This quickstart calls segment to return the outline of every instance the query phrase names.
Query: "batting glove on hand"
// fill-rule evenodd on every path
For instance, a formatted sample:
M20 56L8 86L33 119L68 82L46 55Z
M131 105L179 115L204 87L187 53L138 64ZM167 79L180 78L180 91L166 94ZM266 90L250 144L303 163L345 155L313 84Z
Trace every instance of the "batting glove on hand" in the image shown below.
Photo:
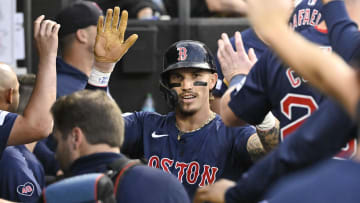
M118 25L119 20L120 8L115 6L114 11L114 16L112 9L108 9L106 14L105 27L104 26L104 17L100 16L98 21L97 28L97 33L94 52L96 61L98 62L113 63L119 61L128 50L135 42L139 36L136 34L131 35L124 43L124 36L127 25L128 17L128 13L125 9L122 13L119 26Z

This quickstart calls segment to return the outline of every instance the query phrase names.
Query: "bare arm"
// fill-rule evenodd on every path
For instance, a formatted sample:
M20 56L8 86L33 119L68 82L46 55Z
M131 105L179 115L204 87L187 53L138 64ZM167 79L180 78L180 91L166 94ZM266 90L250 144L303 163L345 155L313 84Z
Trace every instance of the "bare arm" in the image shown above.
M287 64L289 64L293 69L316 87L325 93L336 98L353 117L359 97L359 84L356 72L352 69L338 56L332 53L328 54L324 53L314 44L306 40L298 34L291 30L287 25L287 17L283 14L288 6L284 1L278 0L273 1L253 0L249 5L249 18L256 30L268 41L271 46ZM263 12L266 11L266 16Z
M226 81L230 82L233 77L239 74L247 75L254 64L256 63L257 59L253 49L249 49L249 54L247 54L244 48L240 32L235 32L235 42L236 52L233 48L227 35L228 34L223 33L218 41L218 50L217 54L221 68L223 74ZM245 123L242 119L237 117L230 108L228 104L231 99L230 95L235 88L235 86L229 88L222 97L220 103L220 114L226 126L235 126L244 125Z
M34 36L39 56L39 61L37 77L34 89L32 95L28 104L24 111L23 116L19 115L15 121L8 140L8 145L15 145L28 143L45 138L49 135L52 130L53 121L50 113L50 109L56 98L56 60L58 44L58 33L60 25L55 22L48 20L44 20L44 16L39 16L34 23Z
M278 145L279 141L279 133L280 129L279 122L270 112L264 120L262 124L256 126L256 130L257 134L253 134L249 139L247 143L247 150L253 161L257 161L272 150ZM262 125L267 125L268 127L264 129Z
M232 14L236 14L241 15L246 14L247 10L247 5L245 1L243 0L206 0L207 5L209 10L212 12L228 13Z
M256 134L254 134L250 136L247 143L247 150L253 162L257 161L265 155L266 155L266 152L264 148L258 135Z
M268 130L262 130L258 128L256 128L257 135L259 138L266 152L267 153L268 153L272 150L279 144L279 140L280 124L278 120L276 118L275 120L275 126L272 128Z

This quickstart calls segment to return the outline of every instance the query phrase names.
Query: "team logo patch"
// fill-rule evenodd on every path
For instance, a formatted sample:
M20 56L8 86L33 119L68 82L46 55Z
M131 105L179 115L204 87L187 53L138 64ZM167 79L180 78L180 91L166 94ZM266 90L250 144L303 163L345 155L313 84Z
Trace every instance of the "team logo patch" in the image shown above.
M34 191L34 186L31 182L27 182L23 185L21 185L17 186L17 193L21 195L28 196L32 196L32 195Z
M185 61L187 58L187 49L184 47L179 47L177 48L178 54L179 55L177 60L180 61Z

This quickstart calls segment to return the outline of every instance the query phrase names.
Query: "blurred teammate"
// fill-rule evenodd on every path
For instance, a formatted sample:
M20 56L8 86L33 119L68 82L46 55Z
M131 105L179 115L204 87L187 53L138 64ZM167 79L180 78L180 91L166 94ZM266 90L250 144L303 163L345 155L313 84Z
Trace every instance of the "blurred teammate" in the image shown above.
M290 18L290 26L298 31L311 27L315 27L315 29L322 30L327 29L322 26L318 26L323 19L322 13L321 15L322 4L320 0L311 1L305 0L298 0L294 2L294 9L292 14ZM253 56L255 54L257 58L260 58L264 51L268 48L266 44L259 37L255 32L253 28L249 28L241 32L241 36L243 40L244 49L249 56ZM215 112L220 113L220 100L222 95L224 94L228 87L228 84L224 83L224 76L221 70L221 66L218 61L218 57L216 54L216 64L218 76L218 81L216 86L212 92L214 98L211 102L211 107ZM230 38L231 44L236 52L235 40L234 36ZM237 63L234 59L233 66L237 66ZM253 51L250 52L251 48Z
M43 21L44 16L39 16L34 23L34 36L40 59L39 60L39 71L37 77L37 81L31 98L28 105L25 110L23 116L8 112L17 108L19 96L18 91L19 86L17 82L16 76L11 67L5 64L0 64L1 75L5 79L0 80L4 88L0 90L3 92L0 105L2 111L0 111L0 129L1 133L0 152L1 153L7 145L16 145L28 143L47 137L52 129L52 121L51 116L48 111L51 105L55 101L56 89L55 62L57 51L57 35L60 25L48 20Z
M23 111L23 116L15 114L18 108L19 102L19 84L16 76L11 67L5 64L0 64L0 94L0 121L0 133L4 142L1 143L2 147L8 145L19 145L19 146L12 146L5 149L1 162L0 177L0 197L6 199L14 201L36 201L39 196L44 185L44 172L42 167L35 157L25 146L20 144L25 144L46 137L52 129L52 119L49 113L50 107L55 100L56 91L55 62L57 51L57 37L60 26L55 22L48 20L44 20L44 16L40 16L35 20L34 27L34 36L39 54L39 69L35 86L31 98Z
M300 74L310 81L315 86L324 92L336 98L345 108L350 116L358 123L358 107L360 95L359 78L357 71L351 68L336 55L325 55L313 45L296 34L284 28L281 15L274 15L272 21L276 27L276 32L266 28L260 28L265 23L265 16L255 12L252 21L267 38L278 54L285 60ZM360 184L357 177L359 176L359 153L354 157L355 161L345 161L329 160L315 167L294 175L286 179L276 186L267 196L268 202L287 202L291 201L300 202L357 202L360 197L357 191L352 188ZM352 51L344 51L346 48L338 49L345 59L351 59L356 68L358 68L359 60L357 53L359 49L359 33L355 24L350 21L346 14L344 3L339 1L324 1L325 4L324 9L327 13L325 17L327 23L331 26L333 32L333 37L336 36L344 40L345 45L349 45L348 37L353 40L353 44L346 47ZM269 6L259 1L254 1L253 8L260 12L266 8L269 12ZM350 4L355 11L359 2L357 1L351 1L348 5ZM284 7L280 0L273 6ZM278 36L290 43L284 44L282 40L277 40ZM278 9L270 8L273 14L277 13ZM303 195L310 191L313 195ZM338 193L347 195L338 197ZM336 41L337 47L342 42ZM322 120L317 120L318 124ZM337 26L336 21L340 23Z

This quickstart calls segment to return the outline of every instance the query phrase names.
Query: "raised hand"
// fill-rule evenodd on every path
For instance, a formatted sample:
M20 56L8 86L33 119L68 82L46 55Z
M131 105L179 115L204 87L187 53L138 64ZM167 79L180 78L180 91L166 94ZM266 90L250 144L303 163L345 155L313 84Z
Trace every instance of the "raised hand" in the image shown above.
M236 52L233 48L227 34L223 33L218 41L218 50L217 55L221 66L222 72L226 80L227 80L229 83L232 77L238 74L243 74L247 75L250 70L257 60L255 53L253 49L249 49L249 56L244 49L242 40L240 32L235 32L235 42Z
M119 26L118 25L119 20L120 8L115 6L114 11L114 16L112 9L108 9L106 14L105 27L104 26L104 17L102 16L99 17L97 28L97 33L94 52L96 61L106 63L113 63L119 61L132 45L134 44L138 37L139 36L135 34L131 35L124 43L124 36L127 25L128 17L128 13L125 9L122 13Z
M60 25L53 21L49 20L44 20L45 16L41 14L34 22L34 37L40 60L45 59L49 56L54 56L55 58L57 54L58 44L58 32L60 28Z

